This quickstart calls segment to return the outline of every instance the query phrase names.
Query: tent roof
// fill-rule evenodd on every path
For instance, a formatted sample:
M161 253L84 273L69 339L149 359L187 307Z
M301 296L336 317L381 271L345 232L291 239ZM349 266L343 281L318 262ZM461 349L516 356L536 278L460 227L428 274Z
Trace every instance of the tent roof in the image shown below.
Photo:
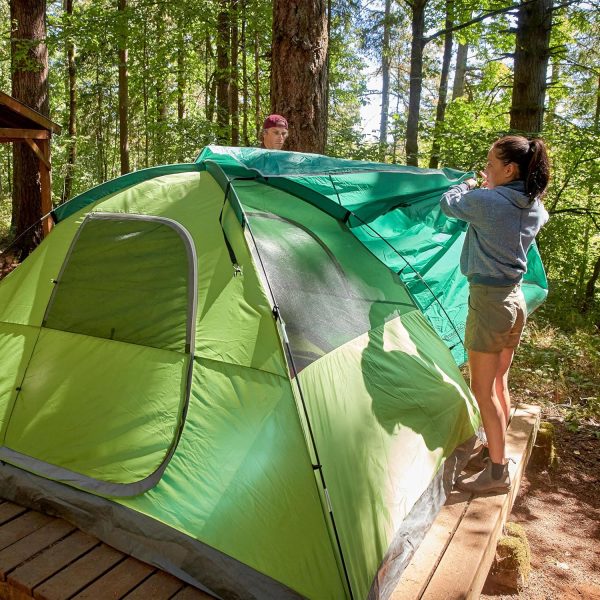
M370 221L396 208L411 205L445 192L449 186L460 182L473 174L448 168L430 169L327 157L314 154L246 148L207 146L199 155L196 162L208 167L214 162L231 178L239 179L250 178L262 179L270 185L299 196L345 222L352 214L360 221Z

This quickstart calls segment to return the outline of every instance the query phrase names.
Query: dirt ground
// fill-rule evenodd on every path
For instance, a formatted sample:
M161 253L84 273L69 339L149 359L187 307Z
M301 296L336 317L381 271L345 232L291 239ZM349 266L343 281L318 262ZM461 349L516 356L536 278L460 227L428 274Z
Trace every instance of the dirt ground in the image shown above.
M547 415L542 417L554 424L556 433L555 439L558 462L556 469L535 469L532 465L528 468L512 511L508 520L523 525L531 548L531 573L525 588L518 593L506 593L487 585L481 598L487 600L600 600L600 441L597 430L589 429L575 432L569 431L560 417Z

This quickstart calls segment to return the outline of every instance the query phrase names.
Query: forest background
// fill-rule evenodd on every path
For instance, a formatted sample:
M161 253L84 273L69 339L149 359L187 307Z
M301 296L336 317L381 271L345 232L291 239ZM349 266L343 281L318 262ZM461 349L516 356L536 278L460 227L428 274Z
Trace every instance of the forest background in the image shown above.
M535 402L558 426L560 469L541 478L540 503L535 511L536 489L530 486L522 518L541 529L538 546L558 564L578 548L579 575L553 574L554 562L538 568L538 588L522 598L567 598L564 586L589 585L580 597L600 597L597 575L597 516L599 511L600 369L600 0L569 0L337 0L203 0L172 2L165 0L0 0L0 88L59 124L63 133L52 137L52 200L55 206L96 185L130 171L168 163L192 161L206 144L258 146L262 121L271 111L285 115L291 123L287 148L355 159L480 171L493 140L510 131L544 137L552 158L552 181L544 202L552 218L537 237L550 284L549 301L534 315L512 371L515 402ZM26 143L0 144L0 250L0 278L35 247L41 238L39 188L36 159ZM369 101L380 107L377 130L364 131L361 115ZM569 507L558 518L555 506ZM552 528L551 544L543 535Z

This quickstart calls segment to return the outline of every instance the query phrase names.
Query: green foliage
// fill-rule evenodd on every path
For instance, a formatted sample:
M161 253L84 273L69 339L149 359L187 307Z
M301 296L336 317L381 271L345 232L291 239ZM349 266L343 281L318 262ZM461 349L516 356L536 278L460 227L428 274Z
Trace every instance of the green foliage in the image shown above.
M586 427L599 434L600 430L600 395L600 337L594 324L569 307L565 299L568 295L566 287L550 282L550 294L548 300L531 318L526 329L523 341L511 370L512 386L530 401L546 406L551 413L558 411L573 428Z
M11 207L11 198L5 195L0 195L0 248L4 247L10 236Z

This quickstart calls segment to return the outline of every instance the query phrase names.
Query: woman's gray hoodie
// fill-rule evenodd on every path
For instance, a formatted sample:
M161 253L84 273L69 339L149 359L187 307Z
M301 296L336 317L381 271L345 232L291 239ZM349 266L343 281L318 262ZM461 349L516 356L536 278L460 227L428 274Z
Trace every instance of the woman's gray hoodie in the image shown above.
M537 199L531 201L526 194L523 181L515 181L490 189L481 188L470 191L466 183L451 187L442 197L440 205L443 214L469 223L460 261L461 272L468 277L470 282L496 286L511 285L519 283L527 269L526 255L537 233L550 217L542 203Z

